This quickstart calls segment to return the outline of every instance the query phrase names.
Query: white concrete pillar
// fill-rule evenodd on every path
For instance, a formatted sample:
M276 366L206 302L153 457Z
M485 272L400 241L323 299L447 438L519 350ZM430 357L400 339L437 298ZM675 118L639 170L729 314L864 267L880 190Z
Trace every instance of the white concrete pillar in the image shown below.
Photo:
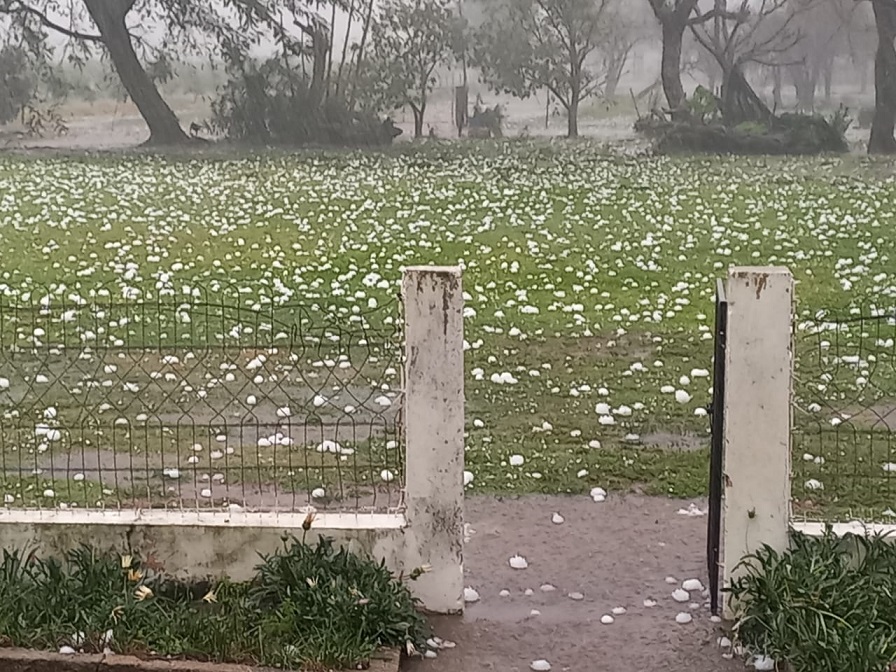
M411 587L427 610L438 613L457 613L463 610L464 387L463 300L460 269L455 267L415 267L405 270L402 287L405 319L405 384L403 413L406 451L405 490L408 565L427 564L433 568Z
M792 346L793 277L788 269L777 267L744 267L730 269L727 288L728 316L726 363L724 454L725 483L723 508L722 579L725 586L735 575L735 568L744 556L766 544L780 551L787 549L790 517ZM735 608L725 596L724 616L731 617Z

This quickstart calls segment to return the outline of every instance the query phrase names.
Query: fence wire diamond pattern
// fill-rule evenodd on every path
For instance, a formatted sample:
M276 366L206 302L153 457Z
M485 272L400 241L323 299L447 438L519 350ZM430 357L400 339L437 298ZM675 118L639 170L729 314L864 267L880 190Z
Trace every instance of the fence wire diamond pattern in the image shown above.
M868 521L892 522L896 517L896 313L892 310L858 311L839 319L821 312L797 326L794 400L793 478L792 488L795 517L812 520L846 520L858 518Z
M374 308L347 307L333 316L317 307L294 304L283 291L247 297L244 290L216 283L209 287L163 286L151 296L120 288L100 288L84 294L62 288L0 295L0 488L7 507L42 508L223 508L259 511L295 511L311 505L320 510L389 511L400 507L403 476L400 301Z

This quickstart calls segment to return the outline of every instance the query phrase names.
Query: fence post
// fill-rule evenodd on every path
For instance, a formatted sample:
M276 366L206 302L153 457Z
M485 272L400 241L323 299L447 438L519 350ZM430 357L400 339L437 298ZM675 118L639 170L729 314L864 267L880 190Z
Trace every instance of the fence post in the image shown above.
M439 613L457 613L463 611L464 383L463 326L463 300L460 269L455 267L412 267L405 270L402 285L405 320L405 375L404 426L406 446L405 495L407 522L408 560L431 565L432 569L414 584L415 593L427 610Z
M787 548L790 516L792 344L793 277L788 269L777 267L742 267L729 270L727 294L729 308L726 357L724 453L725 490L723 512L723 586L736 576L735 568L744 556L766 544L781 552ZM726 596L723 615L730 619L734 614L734 606Z

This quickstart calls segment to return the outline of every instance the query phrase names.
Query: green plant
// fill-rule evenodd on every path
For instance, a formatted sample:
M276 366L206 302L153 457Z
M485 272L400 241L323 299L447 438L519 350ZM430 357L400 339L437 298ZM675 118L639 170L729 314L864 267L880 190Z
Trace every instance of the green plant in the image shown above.
M242 583L175 580L141 565L137 557L101 553L84 545L58 558L44 559L17 551L4 551L0 565L0 644L50 650L66 644L85 651L112 650L123 653L187 657L193 659L286 667L309 666L341 667L362 664L380 647L400 647L410 650L424 646L427 625L401 576L395 578L383 564L335 547L331 539L323 538L314 546L286 538L282 551L263 558L253 581Z
M718 120L720 116L719 100L709 89L701 85L697 86L691 97L686 102L687 108L690 113L702 123L712 122Z
M883 535L867 537L849 534L839 538L829 527L822 538L812 538L799 534L794 535L791 549L781 554L766 546L740 563L744 574L733 581L728 591L737 605L738 615L734 628L736 636L748 650L785 662L793 672L864 672L885 670L896 658L896 547Z
M383 562L377 563L334 546L332 539L321 538L315 547L288 537L281 552L264 557L248 596L249 609L263 616L258 628L263 632L274 633L276 641L289 642L275 654L281 663L321 662L329 664L366 659L378 647L386 645L417 648L426 640L425 621L417 610L417 604L402 581L396 581Z

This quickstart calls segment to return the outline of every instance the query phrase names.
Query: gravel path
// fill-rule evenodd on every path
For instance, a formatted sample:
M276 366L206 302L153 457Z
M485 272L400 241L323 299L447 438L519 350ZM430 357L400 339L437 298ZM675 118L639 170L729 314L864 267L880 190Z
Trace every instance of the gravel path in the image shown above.
M433 619L436 635L458 643L455 649L442 651L436 660L415 660L408 667L415 672L475 672L481 670L528 671L533 660L546 659L555 671L637 672L656 669L665 672L721 672L743 668L743 662L724 660L716 643L721 627L711 622L704 596L695 591L691 597L698 605L678 604L670 595L684 580L696 578L705 584L705 516L690 517L676 513L690 503L660 498L611 495L606 503L596 504L586 497L529 496L517 498L471 497L466 502L466 520L474 530L465 552L466 585L480 592L481 601L469 605L463 618L444 617ZM509 566L509 558L517 553L527 559L529 568L517 571ZM610 625L602 625L601 618L619 606L627 609ZM679 612L690 612L694 621L684 626L675 622ZM551 523L554 511L565 517L562 524ZM656 607L644 607L644 599L656 600ZM585 599L571 600L569 593L581 593ZM542 591L544 584L555 586L555 590ZM673 586L665 580L671 576L678 581ZM507 597L498 596L503 589L511 593ZM534 608L541 614L529 616Z

